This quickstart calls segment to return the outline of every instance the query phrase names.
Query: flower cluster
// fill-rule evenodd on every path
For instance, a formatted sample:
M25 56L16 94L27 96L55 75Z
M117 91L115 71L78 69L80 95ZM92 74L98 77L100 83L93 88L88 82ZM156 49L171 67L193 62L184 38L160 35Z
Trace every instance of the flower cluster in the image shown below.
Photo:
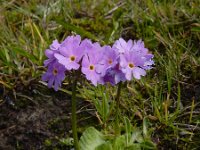
M134 77L136 79L140 79L141 77L146 75L146 70L151 69L154 63L152 59L153 55L149 53L147 48L145 48L144 44L141 40L135 41L130 40L127 42L121 38L114 43L112 47L107 45L101 46L98 42L94 43L88 39L81 40L80 36L78 35L74 36L68 36L64 41L60 43L55 39L49 48L45 51L45 55L49 58L44 61L44 65L48 68L46 73L42 77L42 81L48 81L48 87L52 87L54 84L54 89L57 91L65 77L65 72L67 71L76 70L80 69L85 76L87 80L91 81L93 85L109 83L114 85L122 81L130 80Z

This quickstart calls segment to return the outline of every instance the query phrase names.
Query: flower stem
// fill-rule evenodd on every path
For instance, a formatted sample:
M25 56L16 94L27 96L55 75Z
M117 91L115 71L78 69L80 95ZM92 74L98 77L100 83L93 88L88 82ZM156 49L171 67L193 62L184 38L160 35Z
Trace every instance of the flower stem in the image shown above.
M80 149L79 146L78 140L77 129L77 125L76 110L76 91L77 79L76 76L73 82L72 91L72 119L71 117L72 121L71 119L72 123L72 128L74 143L75 150L79 150Z
M115 125L115 129L116 135L119 135L121 131L120 132L119 119L119 115L120 111L119 113L120 105L120 96L122 84L122 82L119 82L117 91L116 100L116 106L117 104L116 109L116 116Z

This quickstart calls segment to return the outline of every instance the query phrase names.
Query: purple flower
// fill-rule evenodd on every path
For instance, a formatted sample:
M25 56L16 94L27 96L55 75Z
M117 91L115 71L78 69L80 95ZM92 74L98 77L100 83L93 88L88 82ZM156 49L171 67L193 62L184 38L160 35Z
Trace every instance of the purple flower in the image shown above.
M104 46L103 48L104 52L103 53L103 57L101 61L100 60L100 64L104 65L103 66L103 69L101 75L104 76L107 70L114 67L118 64L119 53L109 46Z
M48 58L44 63L48 68L47 72L42 76L42 80L48 81L48 87L52 87L54 84L54 89L57 91L65 77L65 71L75 69L73 70L77 70L81 67L81 71L92 84L96 86L98 84L104 84L108 82L113 85L114 85L122 81L131 80L133 77L140 80L141 76L146 76L146 70L151 69L154 62L152 59L153 55L149 53L147 47L146 49L142 40L135 41L129 40L127 43L122 37L114 43L112 48L108 45L101 47L99 43L92 43L92 41L88 39L81 41L81 37L78 35L75 36L69 36L60 44L56 39L45 52L45 54Z
M121 70L119 64L116 64L115 66L106 70L105 77L104 75L102 79L103 83L109 82L107 83L110 83L111 85L115 85L118 84L121 80L122 82L126 81L126 79L125 75Z
M140 67L143 66L144 66L145 62L145 59L142 59L138 54L133 51L126 51L123 56L122 54L120 57L120 65L122 69L122 72L126 74L125 75L127 80L131 80L132 78L133 77L140 80L141 76L145 76L146 75L146 71Z
M127 43L123 38L120 38L118 41L117 39L113 45L113 48L118 52L121 54L125 53L125 51L127 51L131 50L133 45L133 41L131 40L130 39Z
M66 70L64 66L59 63L55 60L53 61L48 64L48 68L46 73L44 75L43 73L42 80L44 81L48 81L48 87L51 88L54 84L54 88L56 92L57 91L59 86L60 88L61 86L62 81L65 79L65 72Z
M154 61L152 59L148 59L150 60L145 61L144 65L142 67L143 69L148 70L152 69L153 68L152 65L154 65Z
M136 55L140 55L141 59L144 59L144 63L143 66L140 67L146 70L148 70L152 69L152 66L154 63L153 59L152 61L153 55L149 53L147 48L145 48L144 43L142 40L137 40L139 41L134 41L134 43L132 47L131 51L135 51L134 52L138 54Z
M121 38L115 42L113 46L114 49L117 50L120 54L120 66L123 73L124 73L127 80L131 80L132 78L133 77L137 79L140 79L141 77L146 75L146 71L144 70L148 70L152 68L153 63L154 63L152 59L153 57L153 55L148 53L148 49L146 47L145 49L144 43L142 40L134 41L130 40L127 42L123 39Z
M78 35L74 36L69 36L62 42L60 47L59 49L60 55L59 53L55 53L54 55L60 64L64 65L67 70L73 70L71 69L77 70L80 66L80 64L79 63L82 58L84 53L84 49L81 45L81 37Z
M83 58L82 63L82 70L81 68L82 73L86 75L87 80L89 80L93 83L92 84L96 86L98 82L101 82L101 74L103 70L103 65L99 63L102 59L103 55L103 50L99 43L93 43L89 40L87 39L83 41L84 48L85 46L86 48L86 53Z
M60 43L56 40L54 40L50 46L49 49L48 48L45 52L45 54L48 58L48 59L44 61L44 65L47 66L48 66L48 64L55 60L54 54L56 53L60 53L59 52Z
M148 49L146 47L145 49L144 42L141 40L137 40L139 41L134 41L133 45L131 49L131 51L137 52L138 54L145 55L148 53Z

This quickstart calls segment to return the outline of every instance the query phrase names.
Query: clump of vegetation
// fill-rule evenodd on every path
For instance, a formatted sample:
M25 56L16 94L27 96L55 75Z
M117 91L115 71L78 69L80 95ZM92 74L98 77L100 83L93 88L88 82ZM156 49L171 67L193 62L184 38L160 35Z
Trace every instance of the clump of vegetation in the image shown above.
M72 76L67 76L58 94L52 94L53 91L48 91L41 81L41 76L44 72L43 62L45 59L44 50L56 39L63 41L67 36L75 33L81 35L82 38L88 38L95 42L99 42L103 45L112 45L120 36L125 39L144 40L145 45L154 55L155 67L150 71L146 77L139 80L133 80L123 85L121 93L119 118L121 133L117 138L112 136L114 133L114 124L115 104L112 102L116 95L116 88L111 86L104 87L100 86L96 88L84 81L77 84L78 88L77 98L80 99L78 106L78 134L82 141L87 138L90 133L96 133L96 138L99 139L100 144L95 146L110 148L117 146L116 143L120 143L127 148L137 145L140 148L148 149L157 147L159 149L198 149L200 144L199 141L199 123L200 75L199 71L200 65L200 33L200 17L199 1L183 1L179 0L173 1L154 1L150 0L144 1L135 0L119 1L78 1L68 2L67 0L49 1L35 0L37 1L12 1L0 1L0 18L1 22L0 31L0 90L1 94L0 101L0 115L0 127L3 137L0 136L0 147L10 145L19 149L27 146L13 129L16 129L17 124L14 119L23 121L28 120L35 128L39 128L31 119L46 121L45 126L39 134L32 130L30 126L23 126L28 127L29 132L24 133L29 146L37 149L39 147L30 143L37 141L42 148L61 148L72 147L71 139L72 135L70 127L64 125L69 123L70 110L70 105L65 101L61 101L65 94L65 99L70 99L71 92L72 88L71 83ZM63 122L57 126L67 130L62 130L58 133L47 129L51 127L48 123L55 122L50 119L56 119L60 118ZM8 121L7 114L12 113L16 115L12 122ZM4 138L10 132L14 138L10 139ZM86 117L92 117L96 121L88 121ZM22 115L22 111L28 114L31 112L35 115ZM31 141L29 135L35 134ZM85 129L92 125L96 128ZM56 112L56 116L52 116L52 111ZM42 114L46 116L41 119ZM86 140L86 144L91 142ZM80 87L84 84L84 88ZM134 138L137 134L138 138ZM45 107L45 102L48 107ZM69 116L62 116L68 114Z

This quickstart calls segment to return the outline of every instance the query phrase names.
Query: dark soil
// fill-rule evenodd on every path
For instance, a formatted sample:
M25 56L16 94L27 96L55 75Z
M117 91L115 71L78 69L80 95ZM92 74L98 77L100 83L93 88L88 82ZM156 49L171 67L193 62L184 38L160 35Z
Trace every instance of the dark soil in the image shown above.
M61 142L61 139L66 139L72 136L70 117L71 117L71 99L70 95L60 91L56 92L52 89L48 89L44 86L37 82L35 82L27 86L21 85L16 86L15 91L7 90L3 89L3 87L0 87L0 150L21 150L60 149L72 149L69 143L65 143ZM90 103L82 100L78 98L78 107L77 111L78 117L79 137L85 128L91 125L96 126L98 121L95 115L95 110ZM199 103L200 98L199 94L200 90L200 86L199 81L198 83L185 86L181 86L182 91L181 96L181 100L184 107L188 105L190 106L193 98L195 101L195 103ZM172 129L164 127L154 133L158 133L156 139L162 140L158 146L159 149L168 149L170 148L175 149L179 148L176 144L176 139L163 140L164 135L168 135L173 134ZM199 134L196 134L196 129L191 131L195 133L193 137L193 142L199 144ZM181 118L181 122L185 123L183 119L190 120L185 116ZM196 106L194 111L199 111L199 108ZM194 112L194 118L199 119ZM188 145L189 150L194 146ZM70 89L70 87L65 87L65 89ZM183 142L181 145L185 144Z
M0 114L0 150L7 150L22 149L26 150L33 149L52 149L56 148L61 149L70 149L70 145L64 145L60 143L60 139L72 137L71 132L70 113L71 105L70 96L65 93L61 92L56 92L51 89L49 90L45 87L38 83L36 84L32 84L27 87L21 87L19 91L17 88L15 92L1 89ZM90 122L97 122L97 119L90 110L91 114L84 110L92 106L89 103L79 100L78 108L79 112L82 111L81 115L82 120L78 121L78 126L82 126L86 121L88 126ZM83 105L86 106L88 107L83 107Z

